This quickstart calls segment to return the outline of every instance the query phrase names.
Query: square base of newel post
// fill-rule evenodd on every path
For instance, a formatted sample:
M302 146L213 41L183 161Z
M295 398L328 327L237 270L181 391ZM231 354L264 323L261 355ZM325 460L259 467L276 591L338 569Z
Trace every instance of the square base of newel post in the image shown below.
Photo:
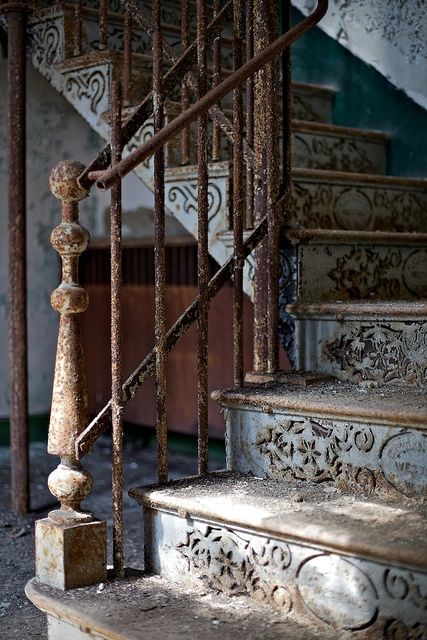
M75 523L58 523L49 518L36 521L35 533L36 559L36 576L39 581L48 585L64 590L86 586L98 582L104 582L107 578L107 535L106 522L94 520L89 522Z

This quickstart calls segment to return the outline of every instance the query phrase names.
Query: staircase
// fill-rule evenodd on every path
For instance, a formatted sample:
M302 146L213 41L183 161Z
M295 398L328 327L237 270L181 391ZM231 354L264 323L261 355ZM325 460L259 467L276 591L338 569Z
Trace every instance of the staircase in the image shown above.
M212 637L217 632L224 637L416 640L427 639L427 560L425 499L427 495L427 330L427 181L387 176L387 133L349 128L332 124L334 91L325 87L295 83L292 87L292 205L280 249L280 334L294 370L247 373L245 386L213 393L226 422L227 470L129 491L142 508L144 520L145 569L149 576L128 575L122 583L113 583L108 598L92 587L65 593L34 580L26 587L29 598L49 616L49 638L149 638ZM82 47L76 56L72 29L74 8L65 2L36 10L27 18L30 61L106 141L110 136L110 80L123 77L123 17L119 1L110 5L106 47L98 50L98 11L87 3L83 10ZM228 221L233 178L229 144L223 135L220 160L209 164L208 251L222 267L233 254L233 235ZM190 163L182 167L178 137L166 146L165 203L168 210L197 239L198 175L195 156L196 132L190 129ZM125 115L130 118L151 88L152 61L148 34L136 23L132 32L132 70ZM178 4L163 2L161 19L167 44L178 54L180 45ZM252 253L244 267L243 290L253 299L256 262ZM153 120L148 120L125 149L124 157L153 134ZM154 191L154 168L152 158L135 168L137 175ZM176 90L166 101L166 123L181 112ZM231 118L231 102L228 97L220 104L225 116ZM230 612L234 602L245 611L245 620ZM183 615L178 602L184 603L189 610ZM159 601L168 603L160 616Z

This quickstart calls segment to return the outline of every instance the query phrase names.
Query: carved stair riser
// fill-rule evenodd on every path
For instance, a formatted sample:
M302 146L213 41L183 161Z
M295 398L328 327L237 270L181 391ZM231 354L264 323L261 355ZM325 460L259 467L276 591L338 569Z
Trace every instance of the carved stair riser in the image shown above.
M354 423L343 420L329 420L314 416L303 416L282 412L265 414L257 408L237 409L225 410L227 440L227 467L233 471L292 483L296 480L319 483L326 487L325 491L337 489L366 495L377 494L384 497L400 500L404 497L427 497L427 435L414 429L390 427L373 423ZM355 390L363 403L364 390Z
M358 557L341 555L289 540L270 538L263 534L190 517L180 517L174 513L144 508L146 554L146 568L155 573L159 573L182 586L195 586L231 594L244 594L280 611L282 616L335 632L346 631L349 637L362 640L393 640L401 637L407 640L417 640L427 633L424 595L427 587L427 576L423 573Z
M296 365L298 369L319 371L331 374L342 380L353 382L369 381L379 385L394 383L427 386L427 323L421 319L394 320L378 318L368 319L352 319L314 318L298 318L295 322L295 337L297 358Z
M293 198L294 203L290 225L297 227L354 230L378 230L391 232L414 231L427 231L427 218L425 214L427 207L427 189L413 186L388 185L347 182L322 176L321 180L311 180L294 175Z
M293 249L296 254L294 262L297 266L298 279L297 292L297 300L301 302L368 299L385 300L415 300L427 296L427 284L425 276L427 272L427 250L416 246L400 246L359 244L351 245L335 244L331 243L300 245ZM287 251L292 255L292 248Z

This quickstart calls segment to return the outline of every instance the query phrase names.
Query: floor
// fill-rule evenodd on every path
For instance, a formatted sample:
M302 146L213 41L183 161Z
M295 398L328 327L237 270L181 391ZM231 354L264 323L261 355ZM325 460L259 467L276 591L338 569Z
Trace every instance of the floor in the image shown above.
M30 449L31 479L31 514L25 518L13 516L10 511L9 448L0 447L0 640L46 638L45 616L25 598L24 587L27 581L34 576L34 521L44 516L53 506L53 498L47 488L47 477L59 461L47 454L45 443L32 443ZM93 453L84 461L84 465L93 476L94 489L91 495L84 503L86 508L92 510L99 518L104 519L111 525L111 451L109 437L103 437L98 442ZM143 444L137 438L125 444L125 488L155 482L155 446ZM126 566L142 568L141 510L135 502L125 495L126 553ZM196 457L190 454L174 453L170 457L170 477L175 478L196 473ZM223 460L217 458L212 460L212 469L222 468ZM109 540L109 563L111 563L111 540Z

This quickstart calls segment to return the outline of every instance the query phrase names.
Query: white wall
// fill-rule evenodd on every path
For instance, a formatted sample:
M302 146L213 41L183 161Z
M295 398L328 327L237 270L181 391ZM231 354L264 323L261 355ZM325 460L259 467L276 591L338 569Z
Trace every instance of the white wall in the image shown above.
M27 134L28 138L27 161L27 233L28 255L28 320L29 334L30 414L44 413L49 410L56 345L58 318L50 306L50 294L59 283L59 267L58 256L51 247L49 238L52 228L60 222L60 206L48 190L48 176L52 168L62 159L75 159L87 164L104 144L62 96L58 94L41 75L28 64ZM7 416L9 411L8 316L8 296L7 273L8 254L7 235L7 143L6 62L0 55L0 417ZM90 230L92 236L103 235L105 227L105 210L108 205L108 195L95 191L81 205L81 223ZM126 206L131 209L152 207L152 194L134 175L126 179Z
M403 90L406 94L421 106L427 109L427 24L425 0L330 0L328 12L319 25L321 29L365 62L373 66L398 88ZM305 14L310 13L316 5L316 0L292 0L292 4Z

